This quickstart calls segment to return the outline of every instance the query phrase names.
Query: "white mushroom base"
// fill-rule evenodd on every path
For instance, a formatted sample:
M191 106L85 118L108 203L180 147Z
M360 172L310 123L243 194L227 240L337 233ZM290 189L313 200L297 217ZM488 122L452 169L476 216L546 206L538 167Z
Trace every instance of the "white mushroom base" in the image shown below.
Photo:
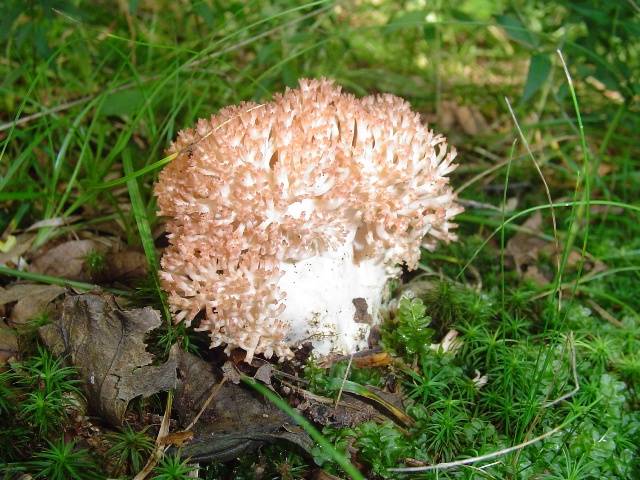
M278 283L279 288L288 294L284 302L286 308L281 318L291 326L286 341L292 348L306 342L311 341L316 355L326 355L332 353L349 354L366 348L371 327L380 323L379 312L386 282L390 275L382 263L366 260L354 263L353 245L349 242L337 250L325 252L321 255L295 262L279 264L283 274ZM353 299L365 299L368 316L357 310ZM364 305L363 300L355 300L360 305Z

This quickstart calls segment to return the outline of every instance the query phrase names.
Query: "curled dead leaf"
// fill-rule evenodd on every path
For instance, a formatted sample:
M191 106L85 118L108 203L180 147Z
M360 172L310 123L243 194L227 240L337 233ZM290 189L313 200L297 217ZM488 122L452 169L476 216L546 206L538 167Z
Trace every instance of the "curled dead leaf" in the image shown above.
M77 368L83 383L84 392L90 409L113 425L120 425L130 401L139 396L147 397L155 393L176 387L176 360L172 356L163 364L153 366L154 356L146 351L145 336L162 323L159 312L149 307L124 310L119 307L112 296L92 294L67 295L61 306L57 321L40 328L39 333L45 344L57 355L66 355L71 364Z
M46 250L35 257L30 266L32 272L68 279L82 281L91 281L91 273L87 265L86 259L93 252L99 252L104 253L106 247L101 243L91 240L71 240L63 243Z
M196 356L180 350L177 354L179 380L176 390L175 404L180 426L187 428L199 414L198 421L192 426L193 438L180 450L181 456L190 458L192 462L207 461L227 461L256 448L262 444L285 440L298 446L309 453L314 444L305 432L293 425L287 415L244 385L227 381L222 383L224 376L208 362ZM220 386L212 402L205 404L215 386Z
M162 445L181 447L192 439L194 434L190 431L180 431L176 432L170 433L164 436L159 439L159 443Z
M25 283L17 283L0 290L0 305L6 305L16 303L11 310L9 318L9 323L13 326L23 326L33 319L40 315L50 313L51 311L51 303L65 292L65 288L60 286Z

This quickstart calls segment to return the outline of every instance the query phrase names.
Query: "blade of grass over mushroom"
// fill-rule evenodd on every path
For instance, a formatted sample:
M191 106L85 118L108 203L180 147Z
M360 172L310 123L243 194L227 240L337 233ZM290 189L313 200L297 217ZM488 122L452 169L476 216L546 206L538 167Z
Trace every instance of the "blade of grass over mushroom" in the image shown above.
M337 451L334 447L307 419L294 409L285 401L276 394L265 387L252 378L241 374L241 380L246 384L268 399L272 403L288 415L302 428L309 434L312 438L327 454L331 456L336 463L354 480L364 480L365 478L341 452Z
M170 328L172 327L171 314L165 299L164 293L161 288L157 271L158 267L158 261L155 248L155 243L151 231L150 224L146 208L141 195L137 179L133 178L127 182L127 186L133 211L141 241L149 267L149 271L160 302L162 306L163 314ZM125 148L122 158L124 171L127 176L133 174L133 168L130 150Z
M91 188L96 190L109 189L126 184L131 181L161 168L171 162L177 155L177 153L173 153L163 158L144 167L134 171L119 178L99 184L93 185Z

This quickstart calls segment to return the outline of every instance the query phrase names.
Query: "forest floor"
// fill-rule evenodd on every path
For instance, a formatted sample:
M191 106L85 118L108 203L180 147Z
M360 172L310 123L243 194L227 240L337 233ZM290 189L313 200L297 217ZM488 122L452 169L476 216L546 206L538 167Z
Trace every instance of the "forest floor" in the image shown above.
M0 64L0 464L6 478L188 478L196 468L198 478L347 478L640 479L640 108L640 15L636 2L559 2L466 0L461 2L331 1L170 2L165 0L98 2L3 1L0 37L5 54ZM258 358L253 369L208 347L207 336L172 323L157 278L158 260L167 241L152 190L158 171L171 160L164 151L180 130L232 103L264 100L302 78L329 77L358 96L384 91L406 98L430 126L457 148L459 166L450 179L465 211L456 218L459 240L422 254L419 267L397 283L378 348L351 359L320 363L304 356L284 365Z

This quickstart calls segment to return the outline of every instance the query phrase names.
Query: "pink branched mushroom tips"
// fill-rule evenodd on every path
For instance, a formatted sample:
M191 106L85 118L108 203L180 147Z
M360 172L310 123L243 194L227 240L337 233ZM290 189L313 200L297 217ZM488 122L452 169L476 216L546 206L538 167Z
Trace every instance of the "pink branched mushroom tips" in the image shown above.
M335 352L350 353L366 347L370 328L377 323L386 282L400 273L400 265L416 268L422 246L432 250L438 241L453 240L451 217L460 212L447 176L454 168L455 148L448 149L445 138L427 129L406 101L388 94L356 98L328 80L301 80L298 88L275 95L273 101L262 104L246 103L225 108L209 119L200 119L195 128L182 131L168 151L178 155L161 173L155 189L161 215L167 216L170 245L162 257L161 280L176 320L190 323L201 312L198 329L209 332L213 345L245 349L248 363L256 353L288 358L294 347L310 340L319 355Z

